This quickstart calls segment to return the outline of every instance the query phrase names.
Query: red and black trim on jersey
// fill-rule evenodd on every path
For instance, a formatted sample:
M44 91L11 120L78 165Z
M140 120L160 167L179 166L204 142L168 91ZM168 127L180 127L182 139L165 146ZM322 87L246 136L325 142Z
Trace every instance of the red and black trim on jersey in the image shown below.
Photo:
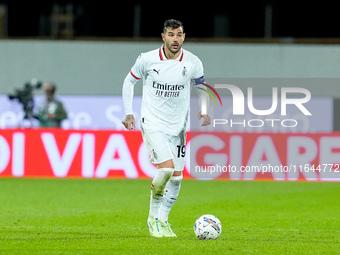
M164 52L164 45L162 45L159 50L159 56L161 61L162 59L162 61L167 59L166 54ZM181 49L181 53L179 58L175 59L181 62L183 58L183 49Z
M142 79L138 77L133 74L132 70L130 70L130 74L136 79L138 79L136 80Z

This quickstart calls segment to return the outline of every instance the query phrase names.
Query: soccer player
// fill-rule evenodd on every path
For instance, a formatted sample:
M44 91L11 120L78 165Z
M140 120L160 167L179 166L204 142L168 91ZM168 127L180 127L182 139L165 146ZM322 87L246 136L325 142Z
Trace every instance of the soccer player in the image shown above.
M151 184L150 208L147 222L150 235L156 237L176 237L168 222L168 216L171 209L178 197L183 177L182 173L185 162L186 128L188 116L191 83L196 84L196 87L203 87L204 77L202 62L194 54L182 48L185 37L182 23L177 20L172 19L165 21L162 36L163 44L160 48L140 54L124 81L122 92L125 116L121 123L129 130L135 130L135 121L132 106L134 84L143 77L143 91L141 113L141 129L144 142L151 156L150 162L157 165L158 171ZM202 126L209 125L211 121L209 115L203 115L199 111L198 118L203 118ZM201 90L196 89L201 99Z

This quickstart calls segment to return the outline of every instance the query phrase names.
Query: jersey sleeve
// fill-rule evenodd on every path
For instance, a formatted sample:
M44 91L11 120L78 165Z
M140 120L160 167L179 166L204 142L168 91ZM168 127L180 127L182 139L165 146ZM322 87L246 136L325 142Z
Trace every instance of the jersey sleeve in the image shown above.
M203 77L204 75L203 65L200 59L196 57L194 63L194 67L195 65L194 71L191 78L193 79L197 79Z
M137 59L136 59L135 63L128 74L127 75L124 81L122 91L122 95L124 107L125 115L132 114L133 114L132 104L134 92L134 87L135 83L144 76L144 71L145 69L142 55L141 53Z
M142 78L144 76L145 70L143 54L140 54L136 60L135 63L132 68L131 67L130 73L134 78L138 80Z
M133 114L132 102L133 100L134 90L134 86L138 81L138 79L136 79L131 75L131 71L126 77L123 84L122 92L122 96L124 107L125 116L126 115Z
M207 95L202 89L206 89L206 88L202 83L206 82L205 81L204 74L203 65L200 59L196 57L195 66L195 68L192 77L192 84L195 85L194 87L197 93L199 98L198 101L199 107L200 105L201 113L204 115L206 115L208 111L207 106L209 105L210 99Z

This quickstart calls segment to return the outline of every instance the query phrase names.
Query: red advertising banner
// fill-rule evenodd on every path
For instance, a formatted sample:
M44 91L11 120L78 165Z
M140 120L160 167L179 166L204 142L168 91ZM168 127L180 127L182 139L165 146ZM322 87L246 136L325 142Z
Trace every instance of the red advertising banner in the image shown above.
M268 179L281 180L340 181L340 133L291 134L253 133L234 133L218 132L210 133L192 132L188 135L187 148L187 159L184 174L186 178L208 179L223 178L238 180ZM93 178L153 178L157 170L149 161L149 155L144 145L140 131L76 130L46 129L9 129L0 131L0 177L4 177Z
M228 133L224 132L202 133L190 132L190 153L191 177L196 178L207 179L224 178L236 180L270 179L284 181L308 180L309 181L340 181L340 133L291 133Z
M52 129L32 129L28 130L2 130L0 133L0 176L27 177L74 177L95 178L118 177L131 178L148 177L152 177L152 170L156 171L155 167L148 161L148 154L145 148L139 148L143 145L142 140L141 133L137 131L128 132L110 131L83 131ZM143 168L149 168L144 171Z

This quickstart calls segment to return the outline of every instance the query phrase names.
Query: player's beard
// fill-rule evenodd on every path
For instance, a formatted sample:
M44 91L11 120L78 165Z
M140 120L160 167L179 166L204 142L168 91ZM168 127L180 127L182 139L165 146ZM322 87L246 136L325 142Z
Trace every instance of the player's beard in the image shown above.
M166 43L166 46L169 51L173 54L175 54L179 52L181 50L182 44L178 43L171 43L173 44ZM175 49L173 49L173 45L177 45L177 48Z

